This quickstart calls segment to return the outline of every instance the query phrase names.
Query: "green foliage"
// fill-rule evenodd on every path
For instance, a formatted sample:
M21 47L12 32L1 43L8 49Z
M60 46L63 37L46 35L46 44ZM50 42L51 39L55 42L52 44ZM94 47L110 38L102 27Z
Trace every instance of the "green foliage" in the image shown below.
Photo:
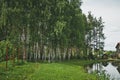
M13 46L10 41L6 40L8 41L1 41L0 44L0 61L3 61L1 60L5 58L6 51L6 47L9 47L9 56L11 54L13 50Z
M61 59L65 58L66 59L69 54L69 58L74 57L82 57L81 55L88 57L87 56L87 50L85 53L85 49L90 48L91 43L97 38L97 42L95 43L97 47L95 48L99 48L99 49L104 47L104 42L102 41L104 38L104 34L102 33L104 25L103 24L101 16L99 19L94 18L94 16L89 13L88 17L83 13L80 7L83 1L79 0L29 0L10 0L12 1L5 0L1 0L0 3L0 41L5 40L9 40L13 46L21 47L21 51L20 53L22 57L28 56L27 60L45 60L50 59L50 61L57 59ZM99 30L99 36L95 36L94 34L97 33L97 30ZM85 37L88 36L87 38Z
M114 51L106 51L105 53L109 55L114 54L116 52Z

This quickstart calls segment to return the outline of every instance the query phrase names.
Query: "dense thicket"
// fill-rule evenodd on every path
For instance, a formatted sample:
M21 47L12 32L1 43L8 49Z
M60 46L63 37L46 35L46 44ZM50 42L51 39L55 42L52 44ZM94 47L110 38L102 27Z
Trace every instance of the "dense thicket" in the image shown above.
M104 45L103 39L104 41L103 27L104 27L101 16L99 19L98 19L94 17L90 12L88 16L87 16L83 13L80 7L82 2L80 1L82 0L0 0L0 52L0 56L1 60L4 56L6 56L13 59L16 58L31 61L47 60L49 61L70 59L73 58L87 58L90 56L91 59L91 49L95 50L99 50L99 54L102 49L103 49Z

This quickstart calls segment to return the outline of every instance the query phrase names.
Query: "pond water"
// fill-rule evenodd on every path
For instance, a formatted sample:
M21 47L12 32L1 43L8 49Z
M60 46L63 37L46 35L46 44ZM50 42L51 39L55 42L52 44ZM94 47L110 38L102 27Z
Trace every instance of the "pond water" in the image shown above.
M116 61L111 61L113 62L104 62L92 64L85 66L85 70L86 69L88 73L94 73L96 71L100 72L104 72L106 74L104 75L109 75L110 79L111 80L120 80L120 61L114 62Z

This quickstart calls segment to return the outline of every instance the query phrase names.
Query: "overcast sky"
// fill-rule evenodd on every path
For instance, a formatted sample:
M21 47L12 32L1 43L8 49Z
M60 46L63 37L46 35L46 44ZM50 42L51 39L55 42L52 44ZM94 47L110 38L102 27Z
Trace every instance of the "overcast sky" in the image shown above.
M120 41L120 0L82 0L83 2L83 3L81 7L83 11L83 13L88 14L88 10L89 12L90 10L95 17L100 17L100 16L104 19L102 20L106 23L103 25L105 25L104 29L105 37L106 37L105 42L105 48L103 49L108 50L116 50L115 47L118 41L119 43Z

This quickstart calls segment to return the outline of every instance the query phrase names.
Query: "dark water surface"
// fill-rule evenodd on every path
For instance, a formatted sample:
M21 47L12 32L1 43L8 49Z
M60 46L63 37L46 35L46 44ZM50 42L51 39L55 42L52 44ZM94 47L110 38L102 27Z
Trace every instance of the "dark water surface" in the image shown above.
M104 72L106 74L104 75L109 75L110 79L111 80L120 80L120 61L113 61L109 62L104 62L92 64L85 66L85 70L86 69L88 73L92 73L96 71L100 72Z

